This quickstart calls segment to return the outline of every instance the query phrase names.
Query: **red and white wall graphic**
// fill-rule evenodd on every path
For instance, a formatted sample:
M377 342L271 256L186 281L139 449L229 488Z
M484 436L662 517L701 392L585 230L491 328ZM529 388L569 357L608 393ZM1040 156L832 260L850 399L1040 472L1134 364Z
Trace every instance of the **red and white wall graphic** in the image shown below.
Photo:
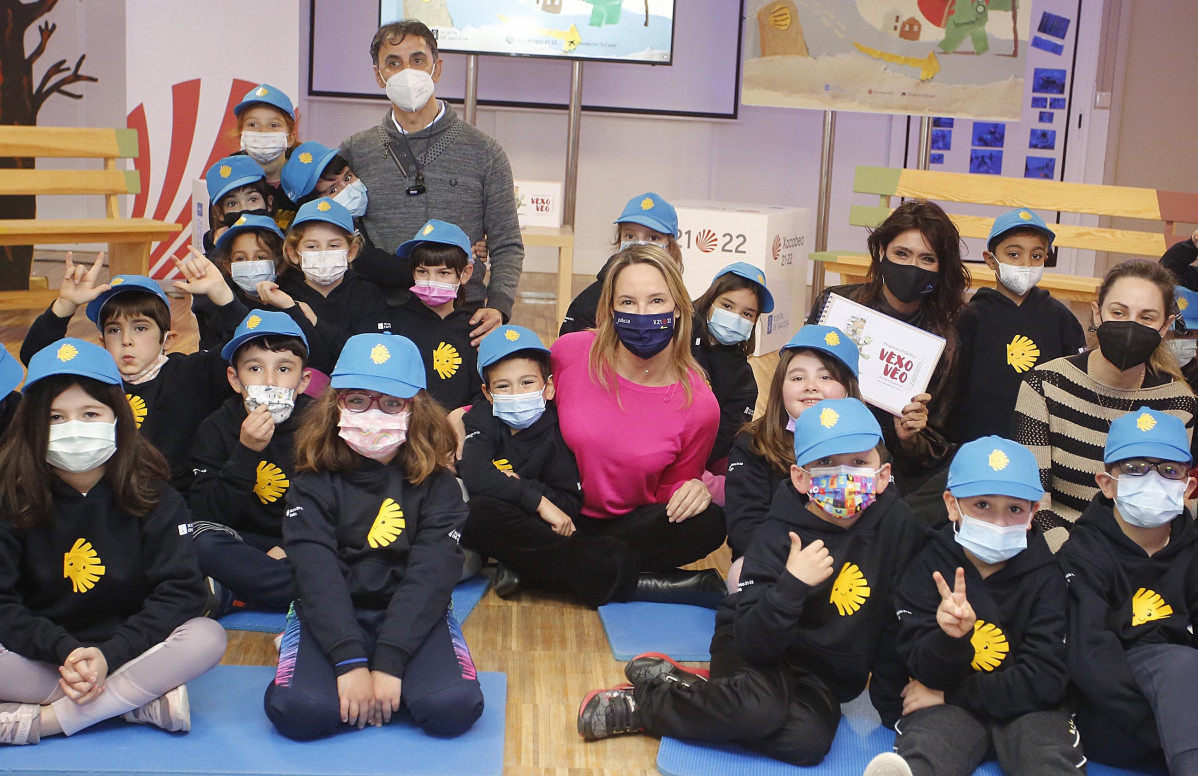
M179 223L184 230L171 241L156 244L150 259L150 276L163 279L177 273L170 257L183 255L193 240L198 244L200 236L192 234L192 185L218 159L239 150L232 109L253 85L265 82L280 88L299 104L299 4L285 0L258 0L251 4L229 0L208 0L198 4L164 3L153 0L128 0L126 11L126 72L127 126L139 130L139 154L136 165L141 181L141 194L135 196L128 210L132 217L150 217Z

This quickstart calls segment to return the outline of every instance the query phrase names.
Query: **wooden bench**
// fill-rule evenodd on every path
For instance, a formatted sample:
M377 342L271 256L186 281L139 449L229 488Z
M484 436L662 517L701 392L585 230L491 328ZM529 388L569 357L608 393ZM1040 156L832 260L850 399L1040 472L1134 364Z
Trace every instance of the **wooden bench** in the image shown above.
M85 170L39 169L0 169L0 191L9 195L104 195L105 218L52 219L0 219L0 245L22 245L107 243L110 274L147 274L151 243L171 238L182 229L179 224L144 218L122 218L120 213L118 196L141 193L138 171L117 169L116 159L135 159L138 154L137 132L133 129L0 126L0 157L103 159L103 169ZM0 291L0 308L23 309L49 304L57 293L50 291Z
M858 166L855 173L853 191L880 196L879 206L851 206L850 224L872 228L880 225L893 210L893 197L929 199L944 207L963 237L987 238L995 216L982 216L952 212L954 203L997 206L997 214L1015 207L1028 207L1044 216L1056 211L1093 215L1131 218L1151 222L1147 231L1049 223L1056 235L1055 246L1099 251L1153 259L1159 258L1169 246L1192 235L1189 229L1177 230L1178 225L1198 223L1198 194L1160 191L1153 189L866 166ZM844 283L864 282L871 261L868 253L846 251L826 251L810 254L817 263L816 292L823 287L823 272L838 273ZM1038 285L1064 301L1095 302L1100 278L1046 272ZM973 287L995 287L994 273L983 266L972 265Z

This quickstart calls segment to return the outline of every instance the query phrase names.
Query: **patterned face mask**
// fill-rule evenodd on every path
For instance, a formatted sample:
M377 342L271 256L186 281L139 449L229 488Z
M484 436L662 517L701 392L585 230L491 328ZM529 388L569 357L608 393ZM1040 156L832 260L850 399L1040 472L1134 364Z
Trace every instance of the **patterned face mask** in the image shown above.
M877 500L876 477L880 470L874 470L862 467L838 466L834 467L817 467L806 470L811 479L808 497L826 513L838 519L845 520L855 518Z
M339 435L353 451L365 457L377 460L382 460L394 454L405 441L410 417L411 411L389 414L377 409L369 409L363 412L351 412L343 408L340 413L339 428Z

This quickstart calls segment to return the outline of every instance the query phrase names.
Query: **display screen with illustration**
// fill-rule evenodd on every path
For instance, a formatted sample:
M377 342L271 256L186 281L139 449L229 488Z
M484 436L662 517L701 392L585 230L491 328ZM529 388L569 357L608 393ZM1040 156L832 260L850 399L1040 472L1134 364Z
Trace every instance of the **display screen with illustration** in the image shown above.
M380 0L380 25L401 19L417 19L429 26L437 37L440 48L448 52L609 60L669 65L672 61L674 0Z
M860 389L866 402L899 417L914 396L925 391L945 347L945 339L832 293L827 299L818 323L837 328L858 346L860 352L859 377Z

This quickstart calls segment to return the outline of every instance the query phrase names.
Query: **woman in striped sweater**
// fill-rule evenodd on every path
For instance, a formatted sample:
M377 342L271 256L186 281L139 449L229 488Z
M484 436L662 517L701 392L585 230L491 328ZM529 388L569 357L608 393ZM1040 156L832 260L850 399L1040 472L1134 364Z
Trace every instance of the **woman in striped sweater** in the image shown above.
M1035 518L1055 552L1064 542L1073 524L1097 492L1095 474L1102 470L1103 450L1111 420L1144 406L1181 417L1191 437L1198 401L1181 374L1172 351L1164 339L1176 316L1172 275L1159 264L1146 260L1130 260L1113 267L1104 278L1097 303L1093 305L1091 331L1096 332L1099 348L1081 354L1054 359L1029 372L1020 388L1016 407L1015 438L1036 453L1043 486L1048 492Z

